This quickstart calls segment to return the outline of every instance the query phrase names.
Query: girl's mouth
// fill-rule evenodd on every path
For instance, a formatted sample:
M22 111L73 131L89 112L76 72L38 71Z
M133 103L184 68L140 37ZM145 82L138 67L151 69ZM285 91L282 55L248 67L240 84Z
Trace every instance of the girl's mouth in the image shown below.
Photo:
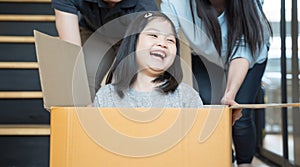
M164 54L160 52L151 52L150 55L161 58L162 59L164 59L166 57L165 54Z

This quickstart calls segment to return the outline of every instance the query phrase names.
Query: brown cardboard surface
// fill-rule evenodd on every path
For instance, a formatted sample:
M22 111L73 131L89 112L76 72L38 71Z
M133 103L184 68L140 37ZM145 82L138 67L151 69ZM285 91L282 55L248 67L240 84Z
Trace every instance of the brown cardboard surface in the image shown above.
M102 108L85 108L63 107L55 107L51 109L51 122L50 167L80 167L84 166L111 167L127 166L134 167L164 167L168 166L177 167L197 167L201 166L218 167L231 167L231 113L229 108L225 106L212 106L199 109L173 109L169 108L163 109L132 109ZM128 117L128 112L132 112L137 115L141 112L148 114L150 119L139 117L132 119ZM160 110L156 116L151 115L147 113L155 110Z
M50 36L34 30L36 52L39 68L39 73L40 77L43 96L44 107L49 110L53 106L85 106L91 104L91 100L86 73L84 57L81 47Z

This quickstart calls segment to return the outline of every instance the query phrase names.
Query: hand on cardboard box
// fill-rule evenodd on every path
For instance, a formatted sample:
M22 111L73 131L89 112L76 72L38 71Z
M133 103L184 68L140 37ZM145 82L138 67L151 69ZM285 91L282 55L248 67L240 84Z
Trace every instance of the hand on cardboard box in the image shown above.
M236 121L240 119L242 116L242 109L233 109L232 112L232 126L234 125ZM235 100L231 99L226 96L224 96L221 101L222 104L229 105L229 106L238 105L238 104Z

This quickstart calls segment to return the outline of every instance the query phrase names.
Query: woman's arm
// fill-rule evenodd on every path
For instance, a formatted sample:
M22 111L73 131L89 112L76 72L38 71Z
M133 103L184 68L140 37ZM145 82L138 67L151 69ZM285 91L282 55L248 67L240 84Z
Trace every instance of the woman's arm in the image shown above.
M221 101L222 104L230 105L234 105L238 104L235 100L236 95L242 84L249 69L249 63L247 59L241 58L236 58L232 60L229 66L229 68L227 80L227 84L225 92L223 97ZM232 124L234 124L236 120L240 119L240 118L242 115L242 110L240 109L236 109L238 110L233 110L232 117Z
M81 41L79 28L78 17L77 15L65 12L60 11L56 9L55 10L56 22L56 26L59 36L60 39L64 40L77 45L81 46Z

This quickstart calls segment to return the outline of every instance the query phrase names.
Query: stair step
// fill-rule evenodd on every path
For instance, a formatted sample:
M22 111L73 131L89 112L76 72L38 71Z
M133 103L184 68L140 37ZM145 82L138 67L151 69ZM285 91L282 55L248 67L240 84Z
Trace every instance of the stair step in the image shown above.
M10 91L0 91L0 99L33 99L42 98L43 96L42 97L42 92L40 91L30 91L32 92L26 91L27 92L23 91L14 91L16 92Z
M35 41L33 36L0 36L0 43L34 43L34 41Z
M0 62L0 69L38 69L38 63L36 62Z
M0 125L0 135L50 135L50 126L48 125Z
M0 21L44 21L46 22L55 21L55 16L51 15L7 15L1 14L0 17Z

